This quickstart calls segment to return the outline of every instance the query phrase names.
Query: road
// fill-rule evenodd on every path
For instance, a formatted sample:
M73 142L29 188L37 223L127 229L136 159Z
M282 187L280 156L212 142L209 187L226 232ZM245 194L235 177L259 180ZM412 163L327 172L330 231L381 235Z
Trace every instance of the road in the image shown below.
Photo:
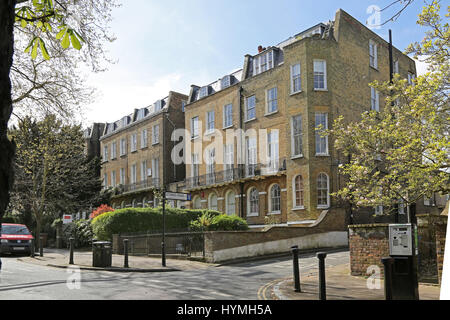
M2 257L3 268L0 274L0 300L56 300L60 299L69 300L215 300L254 300L268 297L264 295L272 281L292 277L292 261L290 256L267 259L195 270L163 273L118 273L98 271L72 271L23 263L12 257ZM300 255L301 274L317 273L317 259L314 254ZM349 259L348 251L329 253L326 262L328 266L332 266L347 263ZM170 268L170 259L167 264Z

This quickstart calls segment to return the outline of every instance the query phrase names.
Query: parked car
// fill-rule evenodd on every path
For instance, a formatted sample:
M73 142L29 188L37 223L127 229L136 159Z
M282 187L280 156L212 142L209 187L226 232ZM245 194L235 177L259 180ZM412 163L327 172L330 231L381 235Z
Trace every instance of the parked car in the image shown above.
M6 224L5 222L2 226L0 237L0 254L7 253L16 253L31 254L31 245L34 238L29 230L26 225L16 224Z

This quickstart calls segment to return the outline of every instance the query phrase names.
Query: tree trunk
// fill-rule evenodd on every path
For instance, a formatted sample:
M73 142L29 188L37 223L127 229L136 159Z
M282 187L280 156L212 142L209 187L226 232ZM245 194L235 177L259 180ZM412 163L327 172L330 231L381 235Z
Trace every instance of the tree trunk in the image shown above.
M11 82L9 77L13 56L13 36L14 12L16 0L1 0L0 3L0 155L0 223L10 200L9 192L12 186L14 174L13 171L13 161L15 150L15 144L8 139L7 134L8 123L12 111L11 90Z

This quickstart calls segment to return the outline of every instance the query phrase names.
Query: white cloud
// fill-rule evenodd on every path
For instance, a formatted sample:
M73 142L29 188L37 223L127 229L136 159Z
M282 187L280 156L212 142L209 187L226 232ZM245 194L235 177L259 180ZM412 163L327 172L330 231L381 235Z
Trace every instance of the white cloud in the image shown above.
M428 64L425 62L424 62L414 59L416 63L416 67L417 75L419 76L423 75L428 72Z

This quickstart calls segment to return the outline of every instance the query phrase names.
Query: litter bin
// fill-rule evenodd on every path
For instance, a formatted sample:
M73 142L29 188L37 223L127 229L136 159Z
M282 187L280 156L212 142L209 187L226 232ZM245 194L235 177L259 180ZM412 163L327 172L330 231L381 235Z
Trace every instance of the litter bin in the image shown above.
M103 268L112 266L112 247L111 242L101 241L95 241L97 242L93 242L93 267L103 267Z

